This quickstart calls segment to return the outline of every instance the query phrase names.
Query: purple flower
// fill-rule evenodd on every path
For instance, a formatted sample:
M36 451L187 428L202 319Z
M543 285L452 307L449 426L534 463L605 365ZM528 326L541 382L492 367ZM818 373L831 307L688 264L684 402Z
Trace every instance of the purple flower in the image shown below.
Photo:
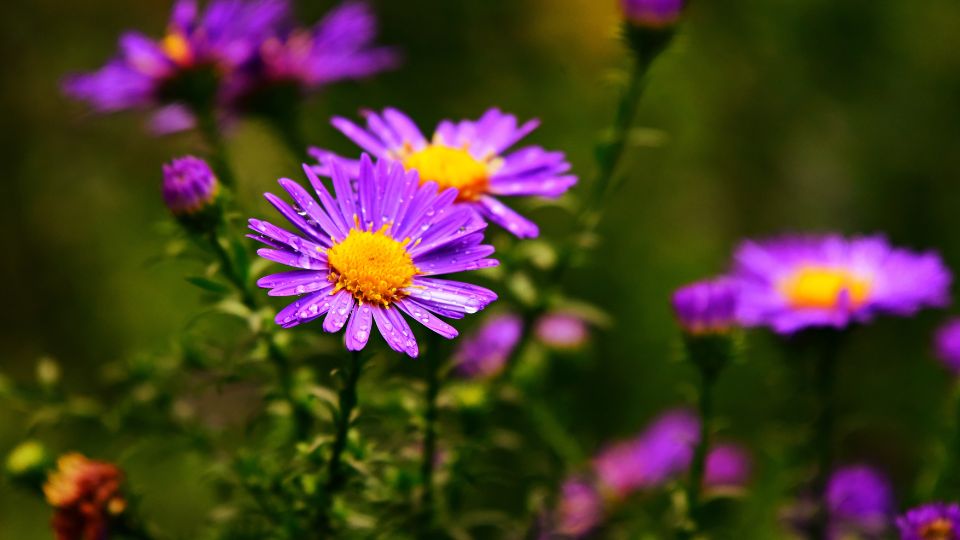
M175 216L193 215L213 203L219 191L219 184L213 172L204 160L191 156L184 156L163 165L163 183L162 190L165 204Z
M98 71L68 77L64 84L65 94L85 102L100 113L165 105L186 101L214 101L218 84L182 84L183 78L206 71L216 78L227 78L253 58L263 40L282 30L287 18L288 6L285 0L213 0L201 14L194 0L179 0L174 7L165 36L157 41L137 32L128 32L121 36L119 54ZM163 130L169 130L171 125L162 116L157 125ZM177 114L177 126L182 128L184 117Z
M621 0L621 7L625 18L633 24L639 26L653 28L660 28L672 25L678 20L685 6L685 0Z
M936 253L917 253L893 247L881 236L844 238L838 235L821 236L789 236L761 242L747 241L736 252L733 276L739 287L738 317L743 324L750 326L767 326L779 333L788 334L809 327L827 327L843 328L853 323L866 322L881 314L909 316L926 307L939 307L949 303L950 273Z
M589 329L584 319L571 313L556 312L545 315L538 320L535 327L535 334L540 341L549 346L558 349L575 349L584 345L589 337Z
M487 320L476 332L462 340L454 356L454 366L458 374L466 378L486 378L497 374L502 370L520 339L523 329L523 325L520 317L510 314L494 316Z
M897 518L897 525L900 531L902 540L960 540L960 505L953 503L931 503L910 510L905 514Z
M301 296L276 315L275 322L287 329L323 317L323 330L335 333L346 325L345 342L347 350L363 350L375 324L391 348L415 358L418 353L417 343L401 312L448 339L457 336L457 331L434 315L458 319L478 311L497 298L495 293L479 286L433 277L439 275L495 266L497 261L487 258L495 249L481 244L486 224L467 208L453 204L458 192L452 188L438 192L435 183L420 184L417 174L383 159L375 165L366 154L361 159L357 181L353 183L338 163L330 163L335 198L308 166L303 167L320 202L297 183L286 178L278 181L294 200L293 206L273 194L264 195L299 232L293 233L257 219L249 220L253 238L269 246L258 251L259 256L297 269L260 278L258 286L271 289L271 296Z
M712 491L736 491L744 488L750 479L752 466L750 455L745 449L738 445L729 443L715 445L707 455L703 480L704 486Z
M728 332L735 324L735 320L737 301L738 296L736 283L728 277L721 277L694 283L680 288L672 295L672 304L676 318L683 329L688 333L697 335Z
M396 53L390 49L373 47L372 43L377 31L376 20L369 7L365 3L355 2L344 4L334 9L320 22L311 29L296 30L284 37L274 37L265 41L260 50L260 63L250 84L267 84L279 82L292 82L304 89L311 90L338 80L362 78L395 66L398 59Z
M366 112L367 129L363 128L343 118L333 118L333 125L365 150L380 158L400 161L407 170L418 170L422 181L436 182L443 189L452 187L459 189L458 202L475 209L485 217L521 238L536 237L539 232L537 226L502 203L496 196L528 196L559 197L577 182L577 177L566 174L570 167L563 153L547 151L537 146L527 146L508 152L509 148L540 125L535 119L518 126L517 118L493 108L476 121L464 120L456 123L446 120L439 124L430 138L425 137L411 119L395 109L385 109L382 114ZM310 152L323 161L331 153L314 147Z
M688 469L692 460L695 447L699 441L700 422L694 413L686 409L675 409L662 414L636 439L618 444L601 453L594 461L596 473L601 483L619 496L624 496L635 490L662 485Z
M960 318L955 318L942 325L937 331L935 337L935 347L936 355L947 368L955 374L960 374Z
M894 508L893 491L887 478L874 468L862 465L856 465L838 469L831 476L827 486L826 497L832 538L846 538L851 535L874 537L882 535L891 522Z
M604 512L602 497L591 484L580 478L572 478L564 483L561 490L560 499L556 513L554 529L556 533L564 536L578 538L588 535L597 525L601 520Z

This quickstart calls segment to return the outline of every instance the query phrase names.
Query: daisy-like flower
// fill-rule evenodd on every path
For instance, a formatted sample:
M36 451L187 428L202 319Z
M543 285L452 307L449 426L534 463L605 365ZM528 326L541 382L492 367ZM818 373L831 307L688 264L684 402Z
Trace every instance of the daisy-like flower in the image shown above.
M562 486L558 505L555 515L554 532L565 537L579 538L586 537L601 521L604 513L603 500L600 494L593 485L584 479L575 477L568 480Z
M350 2L337 7L312 28L295 30L284 36L272 36L260 46L259 60L244 81L247 92L256 91L257 87L289 83L304 91L312 91L323 85L339 80L363 78L395 66L399 57L392 49L376 47L372 44L377 32L376 19L368 6L360 2Z
M217 99L219 80L228 77L251 60L265 39L281 31L286 24L288 8L286 0L213 0L201 14L195 0L179 0L174 6L165 36L156 41L138 32L127 32L121 36L119 54L98 71L67 77L64 86L65 94L86 102L99 113L160 106L171 106L158 111L155 126L158 130L180 129L189 126L192 121L186 106L209 105Z
M590 339L590 329L586 320L574 313L554 312L545 315L538 320L534 330L538 339L549 347L564 350L572 350L580 348Z
M831 538L880 538L891 524L894 510L893 490L887 477L872 467L861 465L855 465L838 469L831 476L827 486L826 501L829 517L829 528L831 532Z
M457 123L447 120L440 123L428 140L409 117L397 110L388 108L381 114L366 112L367 129L363 128L344 118L333 118L333 125L362 148L375 156L400 162L408 170L418 170L422 182L436 182L441 189L454 188L458 190L457 202L475 209L486 218L522 238L536 237L539 233L538 226L499 201L499 196L539 196L553 198L559 197L577 182L577 177L569 174L570 166L562 152L548 151L538 146L527 146L507 152L540 124L536 119L519 125L515 116L491 108L476 121L464 120ZM314 148L310 152L322 162L332 155L327 151Z
M258 286L270 289L271 296L301 296L276 315L275 322L287 329L323 317L323 330L334 333L346 326L345 343L348 350L363 350L375 324L391 348L415 358L418 353L417 343L401 312L448 339L457 336L457 331L435 315L457 319L480 310L498 297L491 291L479 286L433 277L439 275L495 266L498 261L488 258L494 247L481 244L486 224L469 209L453 204L458 192L454 189L439 191L434 183L421 184L416 173L383 159L375 166L367 155L362 156L357 181L353 183L338 163L329 163L335 196L331 195L317 175L307 166L303 167L320 202L297 183L286 178L278 181L294 200L293 206L273 194L264 195L299 232L293 233L256 218L249 221L252 237L270 247L258 250L259 256L297 269L260 278Z
M57 540L99 540L106 538L110 517L123 513L126 503L120 492L122 473L116 466L110 463L91 460L78 453L70 453L58 458L56 471L52 472L43 488L47 502L56 509L53 526Z
M503 314L491 318L487 321L473 334L463 339L454 355L454 368L459 375L468 379L492 377L503 369L519 341L523 330L522 320L518 316L511 314Z
M722 443L711 448L707 455L706 459L703 483L705 488L714 493L733 493L742 490L749 482L751 475L752 463L749 453L741 446L731 443Z
M960 540L960 505L953 503L931 503L912 509L897 519L897 524L902 540Z
M746 241L736 252L733 276L739 287L738 317L743 324L750 326L767 326L779 333L789 334L809 327L827 327L842 328L854 323L866 322L881 314L909 316L926 307L939 307L948 304L951 275L936 252L918 253L893 247L881 236L845 238L837 235L820 236L789 236L762 242Z

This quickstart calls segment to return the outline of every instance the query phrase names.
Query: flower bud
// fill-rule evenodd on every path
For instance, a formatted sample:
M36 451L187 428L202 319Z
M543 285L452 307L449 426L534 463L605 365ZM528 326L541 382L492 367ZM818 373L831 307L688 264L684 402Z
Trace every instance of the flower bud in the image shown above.
M685 6L685 0L621 0L621 6L625 19L635 26L647 28L664 28L674 25L679 19Z
M710 280L698 282L680 288L673 294L672 303L677 321L686 333L693 335L720 334L726 333L736 325L735 316L738 296L736 286L729 278L721 277Z
M182 217L193 216L210 207L215 203L219 190L219 182L208 164L201 159L191 156L184 156L163 165L163 197L166 205L175 216Z

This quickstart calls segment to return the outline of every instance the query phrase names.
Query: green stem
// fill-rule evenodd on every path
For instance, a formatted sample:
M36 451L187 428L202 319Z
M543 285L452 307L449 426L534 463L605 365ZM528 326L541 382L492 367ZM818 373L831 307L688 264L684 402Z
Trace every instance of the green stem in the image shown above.
M432 522L434 509L434 499L433 478L436 449L438 408L437 407L437 400L440 384L435 348L431 348L425 359L426 377L426 406L424 418L424 434L421 464L421 475L423 486L421 494L421 509L423 522L426 527Z
M817 409L814 426L814 446L816 453L816 469L813 486L818 503L818 510L813 523L813 538L824 538L827 529L826 488L829 475L833 465L833 445L835 414L834 390L840 345L840 333L831 331L824 337L815 366L814 383Z
M318 529L325 532L330 530L330 518L329 513L332 506L334 495L340 491L346 483L347 476L342 463L342 457L347 445L352 414L357 402L357 387L362 367L361 354L357 351L352 351L341 372L342 386L339 392L339 407L335 437L327 469L327 477L323 494L323 500L324 506L319 516Z
M960 383L955 383L951 393L948 414L948 434L944 438L945 442L932 487L930 496L924 500L942 500L951 497L956 491L960 478L960 462L957 458L960 453Z
M307 147L306 138L303 132L302 126L297 116L288 118L284 116L282 117L271 117L267 120L273 128L278 137L293 157L301 163L307 163L312 160L307 152Z
M230 166L226 146L216 117L215 110L211 107L194 108L198 129L208 144L210 152L210 159L221 183L232 190L236 185L235 176Z
M694 532L701 530L701 514L702 504L701 495L706 465L706 459L711 443L710 439L712 432L715 382L718 374L702 368L700 375L701 380L698 404L698 411L700 419L700 435L691 466L688 489L689 514L692 528Z

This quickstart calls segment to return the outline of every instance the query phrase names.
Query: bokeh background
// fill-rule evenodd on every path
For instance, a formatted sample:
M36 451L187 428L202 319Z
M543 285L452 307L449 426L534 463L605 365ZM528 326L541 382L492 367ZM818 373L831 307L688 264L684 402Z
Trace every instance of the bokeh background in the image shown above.
M637 146L630 151L625 187L605 210L601 241L587 263L567 276L567 292L607 311L613 324L598 331L590 359L552 371L549 400L587 451L638 431L656 411L687 401L695 374L679 360L678 336L666 302L673 287L724 270L739 239L792 231L885 232L897 245L939 249L953 269L960 266L960 4L952 0L811 0L801 1L727 0L694 2L674 44L654 67L640 115ZM196 147L193 136L151 138L135 114L96 119L61 95L57 85L66 72L95 68L113 53L118 33L132 27L157 36L163 29L171 2L12 0L0 20L0 123L0 226L5 232L0 267L3 285L0 333L0 369L16 381L34 378L38 359L53 357L72 386L94 392L99 367L114 359L167 348L199 308L197 290L183 280L183 264L163 259L166 213L159 195L160 163ZM492 104L543 124L528 140L567 152L581 178L592 176L592 145L612 115L618 69L624 65L615 0L384 0L373 2L382 22L382 43L399 46L406 58L401 69L364 82L333 86L308 104L306 125L311 143L346 151L353 149L327 122L331 114L354 115L360 108L400 107L427 127L444 117L476 117ZM854 335L839 373L840 460L871 462L889 471L901 493L908 492L925 457L922 450L940 430L949 382L930 356L930 333L945 313L926 313L911 320L883 320ZM751 334L745 357L721 381L718 407L728 436L748 442L755 453L758 474L737 521L738 538L776 538L776 493L782 488L775 456L799 442L781 434L783 423L799 417L796 374L769 337ZM203 519L213 503L196 462L147 439L137 458L125 464L156 519L185 535ZM271 213L258 194L275 188L276 177L298 175L297 166L263 126L251 121L236 126L229 145L243 194L255 216ZM0 484L0 539L48 539L49 510L33 496ZM111 448L109 442L75 428L35 433L59 450ZM23 439L29 418L0 408L0 455ZM561 207L545 206L533 212L547 238L568 234L570 221ZM333 4L328 1L300 1L301 21L314 21Z

